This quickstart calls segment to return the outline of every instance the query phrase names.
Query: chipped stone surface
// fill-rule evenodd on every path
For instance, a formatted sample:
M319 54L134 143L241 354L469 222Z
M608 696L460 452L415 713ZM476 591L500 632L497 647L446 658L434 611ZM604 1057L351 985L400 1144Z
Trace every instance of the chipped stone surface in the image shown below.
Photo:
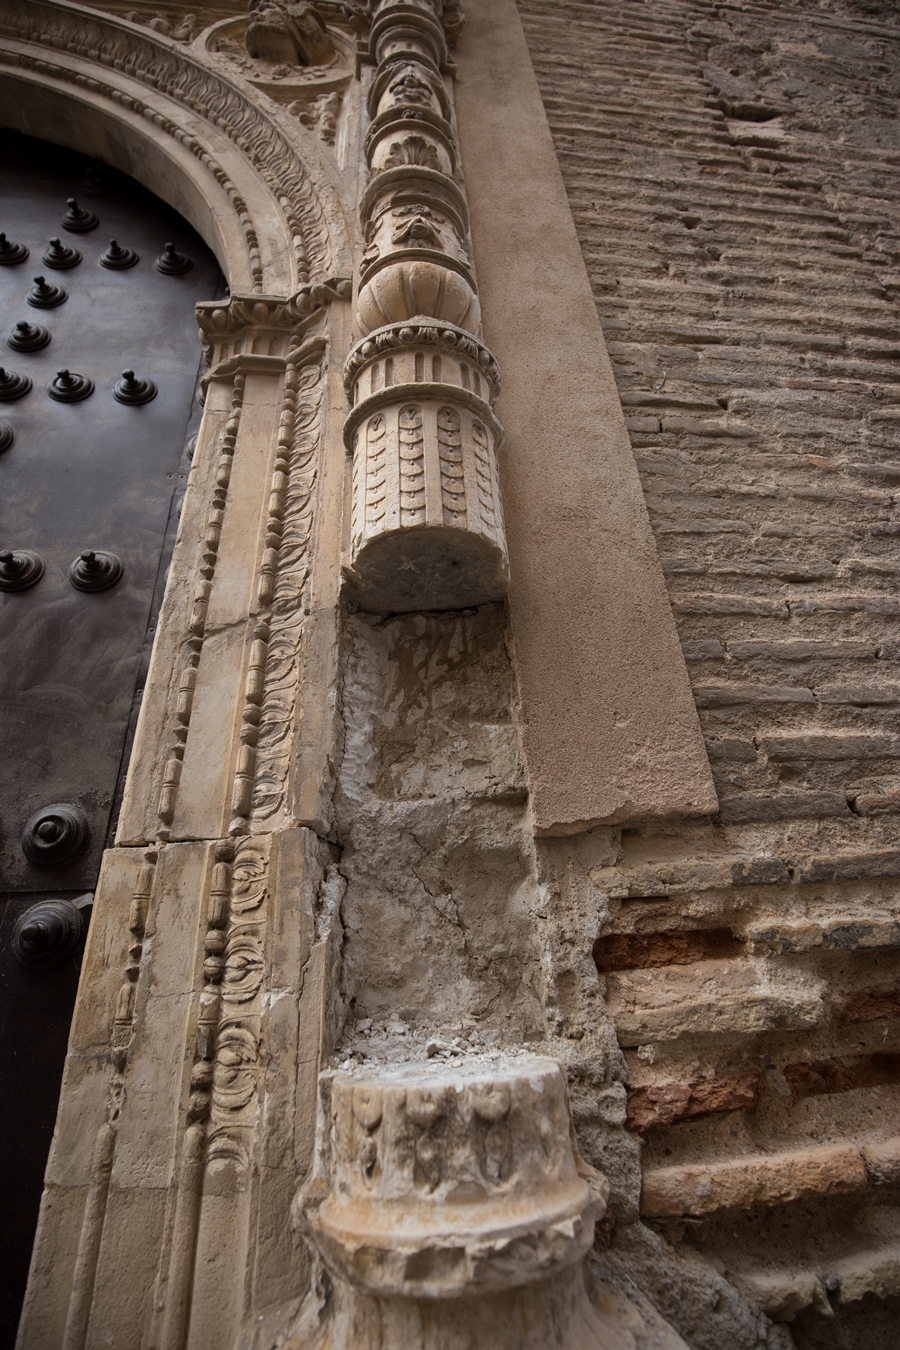
M809 977L789 976L760 962L736 962L710 960L685 967L669 967L664 970L638 970L607 975L607 995L621 1044L629 1046L699 1034L748 1034L777 1029L812 1029L824 1018L821 982Z

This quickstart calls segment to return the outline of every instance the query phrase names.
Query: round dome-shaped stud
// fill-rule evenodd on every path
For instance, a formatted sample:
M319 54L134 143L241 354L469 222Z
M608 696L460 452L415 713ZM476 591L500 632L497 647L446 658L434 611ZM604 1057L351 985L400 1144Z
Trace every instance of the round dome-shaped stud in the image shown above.
M68 299L68 293L63 287L56 284L47 282L43 276L36 276L34 280L34 285L25 298L32 307L43 308L52 308L62 304Z
M84 935L84 922L80 911L69 900L48 898L32 906L20 916L14 927L11 945L14 957L20 965L32 970L48 970L61 966L77 949Z
M148 378L137 378L133 370L126 370L114 387L113 392L114 398L119 402L126 405L138 405L146 403L155 398L157 393L157 386L154 381Z
M193 263L189 258L175 249L173 243L167 242L162 253L155 262L156 269L164 275L179 275L187 272L192 269Z
M59 371L47 387L50 395L54 400L62 402L74 402L83 400L92 394L94 389L94 382L88 377L64 369Z
M12 445L14 441L14 432L12 426L8 423L2 422L0 425L0 453L9 449Z
M29 250L24 244L10 241L5 233L0 233L0 265L8 266L18 264L25 261L29 255Z
M12 401L26 395L32 386L30 377L0 368L0 401Z
M90 232L99 225L99 219L96 214L84 208L80 208L75 198L68 198L67 203L67 210L60 222L63 228L70 232L83 233Z
M0 591L11 592L25 590L39 581L44 571L43 561L37 553L29 550L0 550Z
M79 250L71 246L64 245L59 238L54 238L49 241L48 250L43 254L42 261L49 269L64 270L77 266L82 260L82 255Z
M90 833L86 815L78 806L68 803L55 803L40 809L29 818L22 832L21 845L26 857L32 862L42 866L56 865L70 860L84 848L88 841Z
M33 325L26 321L19 321L7 337L7 344L14 350L20 352L33 352L41 349L48 345L51 339L51 332L41 325Z
M84 550L70 566L68 574L71 584L77 589L84 592L96 592L108 589L119 581L123 573L122 561L112 552L101 550Z
M132 249L119 245L116 240L111 240L107 249L101 254L100 262L103 267L113 270L125 270L134 266L139 260L139 255Z

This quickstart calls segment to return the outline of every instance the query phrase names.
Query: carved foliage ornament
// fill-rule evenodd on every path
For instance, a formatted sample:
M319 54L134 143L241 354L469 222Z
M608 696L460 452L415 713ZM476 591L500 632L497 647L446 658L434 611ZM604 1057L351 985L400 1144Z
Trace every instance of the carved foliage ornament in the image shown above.
M91 77L89 87L127 106L129 100L118 88L121 75L163 94L215 126L238 147L258 171L282 209L294 243L301 280L308 280L309 271L324 276L333 270L333 250L318 191L313 186L298 153L272 118L221 71L212 69L166 36L145 29L139 32L115 18L48 0L7 0L0 9L0 34L40 47L40 59L30 53L8 53L5 60L31 67L39 59L43 70L67 81L81 83L85 78L67 63L71 55L110 71L109 85ZM213 168L208 151L182 127L169 124L154 111L151 118ZM230 187L233 198L240 196L217 165L216 176ZM65 59L48 67L48 55L57 50ZM151 115L145 105L138 103L135 109L142 115ZM238 209L246 214L247 206L241 198Z

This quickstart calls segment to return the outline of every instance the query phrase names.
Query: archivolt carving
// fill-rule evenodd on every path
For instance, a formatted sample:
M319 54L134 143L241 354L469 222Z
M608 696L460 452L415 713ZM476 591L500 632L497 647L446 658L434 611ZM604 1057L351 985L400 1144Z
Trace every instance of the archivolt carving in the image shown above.
M244 231L252 255L257 245L247 204L196 137L120 89L113 76L108 83L46 58L49 50L73 55L157 91L216 127L243 153L265 183L280 208L293 243L297 279L302 285L313 275L328 275L338 261L322 201L334 195L325 181L313 184L297 150L257 98L252 103L230 77L203 65L195 55L161 34L57 0L7 0L0 10L0 36L40 45L41 57L17 50L6 55L11 63L85 87L153 121L203 161L229 195L244 224ZM264 280L257 250L253 265L254 289L263 290ZM334 201L331 216L337 219Z

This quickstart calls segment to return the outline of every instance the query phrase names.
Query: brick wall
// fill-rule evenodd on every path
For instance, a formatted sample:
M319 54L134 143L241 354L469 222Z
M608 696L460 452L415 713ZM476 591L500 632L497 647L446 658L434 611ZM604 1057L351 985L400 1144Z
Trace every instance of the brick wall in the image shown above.
M673 1239L714 1254L775 1318L791 1319L798 1345L829 1344L829 1325L897 1325L900 1265L889 1218L900 1173L895 1145L900 1053L900 838L900 559L900 326L900 121L900 14L888 3L713 4L678 0L518 0L619 387L720 795L717 820L664 833L625 832L619 864L596 878L619 905L595 952L632 1074L630 1124L644 1136L644 1213Z

